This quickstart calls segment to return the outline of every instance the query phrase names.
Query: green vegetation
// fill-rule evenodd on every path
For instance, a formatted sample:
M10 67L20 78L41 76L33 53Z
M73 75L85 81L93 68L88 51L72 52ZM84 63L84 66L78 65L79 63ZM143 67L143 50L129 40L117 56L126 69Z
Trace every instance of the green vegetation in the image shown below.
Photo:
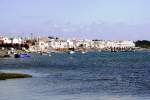
M135 42L136 47L138 47L150 49L150 41L146 40L142 40L142 41L139 40Z
M28 74L14 73L1 73L0 71L0 80L12 79L21 78L28 78L33 76Z
M30 50L16 50L16 53L30 53Z

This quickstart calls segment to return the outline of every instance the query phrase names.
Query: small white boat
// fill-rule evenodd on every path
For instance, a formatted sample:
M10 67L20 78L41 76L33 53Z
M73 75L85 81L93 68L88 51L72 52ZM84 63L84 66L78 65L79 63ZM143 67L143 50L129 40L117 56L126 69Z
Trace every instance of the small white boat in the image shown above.
M48 54L46 53L41 53L41 55L45 55L44 56Z
M51 53L48 53L48 56L52 56Z
M69 54L74 54L76 52L73 51L69 51Z
M52 56L51 55L52 52L48 51L50 52L47 52L48 56Z
M51 52L41 52L40 54L44 56L51 56Z
M83 51L80 53L84 54L87 52Z

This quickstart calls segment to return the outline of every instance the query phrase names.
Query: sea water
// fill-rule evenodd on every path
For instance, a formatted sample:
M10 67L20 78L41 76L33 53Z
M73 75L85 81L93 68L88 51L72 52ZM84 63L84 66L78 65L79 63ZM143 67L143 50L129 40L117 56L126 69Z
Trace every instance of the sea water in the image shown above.
M140 51L136 52L114 52L116 53L108 52L89 52L84 54L80 53L71 54L63 53L52 53L51 56L45 55L33 54L28 58L6 58L0 59L0 71L7 72L14 72L25 73L33 75L32 78L4 80L0 81L0 100L150 100L150 52L146 51Z

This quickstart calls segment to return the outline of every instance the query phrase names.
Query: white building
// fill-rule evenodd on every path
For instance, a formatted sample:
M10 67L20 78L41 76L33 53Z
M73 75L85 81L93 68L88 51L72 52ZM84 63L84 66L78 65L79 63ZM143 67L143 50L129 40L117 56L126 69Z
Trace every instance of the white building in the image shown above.
M67 40L68 46L68 48L74 48L75 46L74 41L72 40Z
M21 44L25 42L20 38L10 38L12 39L5 37L1 37L0 40L2 40L4 44Z
M13 38L12 40L11 38L11 43L14 44L23 44L25 42L20 38Z
M4 42L3 43L7 44L6 43L8 44L12 42L11 41L9 38L5 37L2 37L1 35L0 40Z

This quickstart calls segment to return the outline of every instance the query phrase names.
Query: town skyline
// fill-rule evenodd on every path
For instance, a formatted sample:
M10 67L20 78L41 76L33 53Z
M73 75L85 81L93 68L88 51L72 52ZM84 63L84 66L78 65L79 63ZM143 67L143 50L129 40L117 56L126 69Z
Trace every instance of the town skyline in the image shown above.
M15 0L11 1L7 0L0 0L0 15L1 13L0 22L1 22L0 27L0 35L13 36L30 36L30 33L34 33L35 35L44 36L55 36L67 38L95 39L112 40L149 40L150 32L149 25L150 27L150 14L148 13L150 1L146 0L131 0L133 1L128 0L124 1L116 0L110 1L112 0L96 0L92 1L88 0L81 0L83 1L78 0L74 1L75 0L64 0L60 1L56 0L21 0L23 1Z

